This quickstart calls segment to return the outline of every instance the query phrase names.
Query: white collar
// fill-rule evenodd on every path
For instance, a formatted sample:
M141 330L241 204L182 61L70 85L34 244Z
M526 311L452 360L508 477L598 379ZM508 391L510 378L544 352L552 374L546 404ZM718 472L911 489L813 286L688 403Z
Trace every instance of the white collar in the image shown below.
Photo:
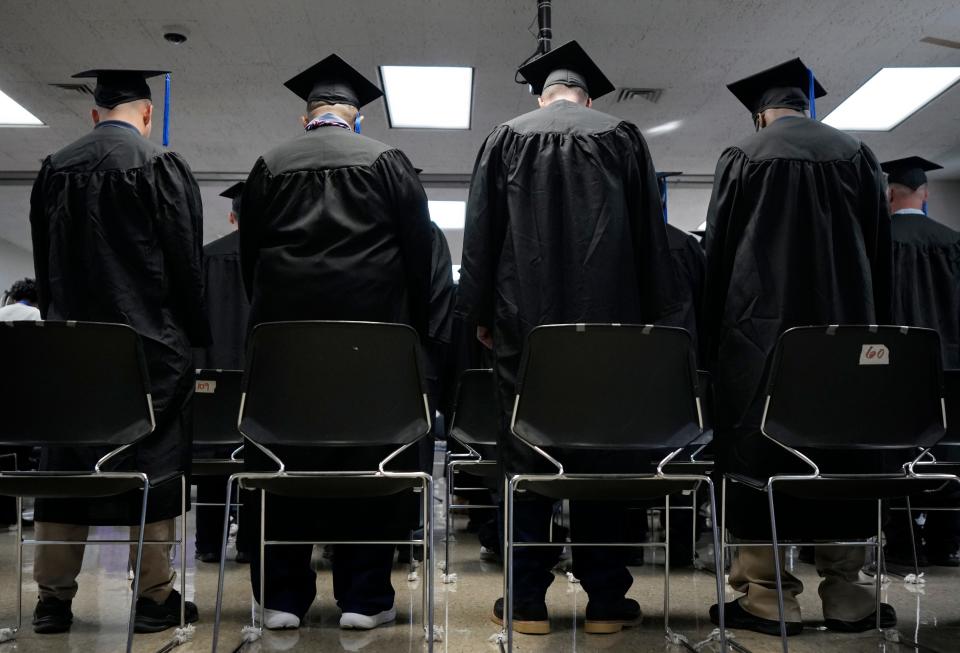
M894 215L908 214L913 215L926 215L922 210L913 208L904 208L894 213Z

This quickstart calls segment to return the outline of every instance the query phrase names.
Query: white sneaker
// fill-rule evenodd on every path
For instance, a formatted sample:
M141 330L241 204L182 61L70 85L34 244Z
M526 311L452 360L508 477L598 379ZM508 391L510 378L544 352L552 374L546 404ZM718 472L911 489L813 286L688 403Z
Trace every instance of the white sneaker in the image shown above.
M348 612L342 613L340 620L340 629L352 629L369 630L386 623L393 622L396 618L396 611L395 607L391 607L390 609L371 616Z
M296 629L300 627L300 618L291 613L267 608L264 611L264 625L267 630L281 630ZM260 611L259 605L255 603L254 606L255 614L255 618L259 617Z

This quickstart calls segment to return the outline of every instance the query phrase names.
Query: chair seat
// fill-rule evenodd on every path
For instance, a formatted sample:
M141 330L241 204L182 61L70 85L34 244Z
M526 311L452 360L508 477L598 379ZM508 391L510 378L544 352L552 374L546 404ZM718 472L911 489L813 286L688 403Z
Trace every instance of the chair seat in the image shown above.
M192 464L191 475L194 477L205 477L228 476L244 470L244 463L242 460L220 459L193 459Z
M527 490L552 499L604 500L633 500L660 497L692 489L697 481L656 479L652 476L629 479L575 478L567 478L557 479L550 475L543 475L542 480L538 478L521 480L517 486L517 490Z
M291 497L344 498L362 498L394 495L405 490L422 487L422 479L415 477L394 477L362 476L357 477L315 476L298 476L295 472L280 476L240 478L241 489L263 490L272 494Z
M114 496L143 487L142 479L131 476L96 475L88 473L53 472L5 472L0 475L0 496L26 496L40 498L72 498L76 497L93 498Z
M777 480L774 485L774 492L806 499L876 500L912 496L935 490L943 486L944 480L928 480L914 479L898 474L892 474L861 476L824 475L815 481L809 480ZM759 491L764 491L768 479L761 479L741 474L728 474L727 478Z

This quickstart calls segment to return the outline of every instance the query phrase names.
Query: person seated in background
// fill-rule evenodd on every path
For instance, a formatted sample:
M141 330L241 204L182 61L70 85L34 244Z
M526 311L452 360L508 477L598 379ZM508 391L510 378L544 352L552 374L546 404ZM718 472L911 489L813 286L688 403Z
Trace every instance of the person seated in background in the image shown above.
M0 321L36 321L41 319L40 311L37 307L39 302L35 280L31 278L24 278L13 283L9 290L5 292L3 301L0 305Z

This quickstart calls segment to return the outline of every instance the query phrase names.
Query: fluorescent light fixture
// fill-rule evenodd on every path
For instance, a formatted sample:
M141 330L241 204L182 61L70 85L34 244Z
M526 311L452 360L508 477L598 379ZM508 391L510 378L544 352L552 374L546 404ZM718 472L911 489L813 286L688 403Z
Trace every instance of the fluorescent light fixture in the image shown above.
M473 83L473 67L409 66L381 66L380 71L386 102L389 126L395 128L470 129Z
M464 229L465 221L466 202L461 200L451 201L441 201L429 200L428 205L431 220L438 225L441 229Z
M454 283L459 283L460 279L461 265L455 264L452 267L452 274Z
M656 135L676 130L683 124L683 120L675 120L651 128L646 130L646 134L651 135Z
M37 118L7 95L0 90L0 127L13 126L42 126L45 124Z
M890 131L960 80L960 67L906 67L902 68L883 68L872 77L823 119L824 123L838 129L850 131Z

